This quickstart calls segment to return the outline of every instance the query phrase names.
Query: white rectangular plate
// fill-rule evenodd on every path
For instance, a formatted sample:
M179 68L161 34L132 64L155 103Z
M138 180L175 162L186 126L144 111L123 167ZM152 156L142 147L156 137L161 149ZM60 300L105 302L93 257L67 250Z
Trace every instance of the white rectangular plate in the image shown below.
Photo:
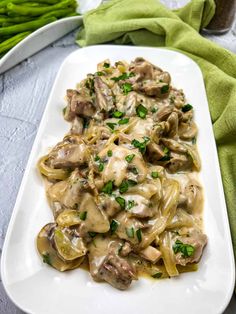
M102 314L122 314L127 313L144 314L171 313L211 314L222 313L229 301L233 291L235 276L235 268L229 227L216 149L202 75L198 66L190 59L180 53L164 49L120 46L112 46L105 45L89 47L77 50L67 57L60 69L45 110L20 189L8 230L3 251L1 267L3 284L9 296L20 308L29 313L48 314L63 314L68 313L89 314L93 313ZM107 284L95 283L91 278L88 272L80 269L68 272L61 273L43 264L37 252L35 241L37 234L43 225L53 220L52 214L46 199L43 181L36 168L37 160L59 141L69 129L70 125L62 119L62 109L65 105L64 96L67 88L74 88L77 82L84 78L87 73L95 72L97 63L107 58L114 62L123 59L129 61L141 55L154 64L171 73L173 86L183 89L189 102L194 106L196 122L199 128L198 147L202 162L202 169L200 177L205 193L204 217L205 231L209 241L202 258L199 271L191 273L182 274L179 278L159 280L155 281L141 278L138 282L134 282L128 291L118 291Z

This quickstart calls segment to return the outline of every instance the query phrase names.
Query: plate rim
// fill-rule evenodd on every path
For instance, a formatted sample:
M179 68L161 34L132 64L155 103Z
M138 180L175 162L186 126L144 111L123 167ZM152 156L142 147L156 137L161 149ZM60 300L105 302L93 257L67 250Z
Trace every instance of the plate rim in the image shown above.
M38 128L26 165L23 177L21 181L20 185L7 229L2 250L1 263L1 277L4 289L12 302L19 308L25 312L30 314L35 312L28 312L26 308L22 307L19 302L16 302L9 291L5 275L6 266L5 259L9 240L15 221L16 216L22 197L30 169L30 165L34 156L34 151L38 144L44 128L46 114L49 109L49 104L53 96L53 92L58 81L65 64L66 64L67 60L71 58L73 54L77 54L81 49L86 50L90 50L94 48L104 48L104 45L92 45L84 48L79 48L72 52L65 58L61 64L58 72L52 86L51 91L46 103ZM224 298L224 301L221 307L217 313L223 313L230 301L234 290L235 280L235 264L229 220L225 198L221 173L216 144L214 142L214 147L216 158L216 172L218 179L219 188L222 195L221 201L223 202L223 207L221 211L225 217L227 238L231 260L233 273L232 274L231 281L228 285L228 291ZM115 45L105 45L107 47L125 49L125 47L131 48L135 50L139 49L168 51L174 54L178 54L185 58L197 68L202 80L204 87L203 91L208 105L208 114L211 122L211 119L205 85L201 69L197 63L189 57L177 50L173 49L158 47L129 46ZM213 139L215 139L212 126L211 123L211 130ZM54 23L61 21L61 20L53 22ZM42 30L40 29L36 31L36 32ZM49 24L43 27L49 26ZM33 32L30 36L35 32Z
M28 44L32 39L45 32L46 32L52 27L65 23L69 21L76 22L76 21L80 22L84 19L82 15L77 15L79 16L74 16L62 18L50 23L43 26L37 29L27 36L13 47L1 58L0 59L0 73L4 74L5 72L9 70L13 67L17 65L24 60L32 55L32 53L30 56L26 57L21 61L12 66L6 70L2 72L1 73L1 69L7 61L13 55L21 48ZM44 48L42 48L37 51L39 51ZM34 54L37 53L36 51Z

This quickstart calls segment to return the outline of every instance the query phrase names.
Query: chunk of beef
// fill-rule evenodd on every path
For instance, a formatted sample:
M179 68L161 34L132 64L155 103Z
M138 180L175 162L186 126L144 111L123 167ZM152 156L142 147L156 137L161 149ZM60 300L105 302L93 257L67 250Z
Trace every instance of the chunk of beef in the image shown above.
M193 246L194 248L194 252L192 256L188 257L184 257L182 253L180 252L175 255L176 263L181 265L184 266L189 263L195 263L199 261L202 255L203 250L205 246L207 243L207 236L201 232L195 229L194 229L190 231L190 233L185 236L182 236L178 237L178 241L179 239L183 244L187 244Z
M49 162L51 167L54 168L74 168L86 163L88 161L89 157L89 151L86 144L84 143L82 139L78 139L76 142L72 142L72 143L66 141L61 143L55 147L49 155Z
M159 161L159 160L165 156L165 155L164 151L163 151L161 146L153 142L152 142L147 145L147 150L146 155L149 161L155 163Z
M118 289L123 290L127 289L130 285L132 281L135 277L134 274L134 270L130 263L125 259L118 256L118 255L114 254L110 254L108 255L107 255L104 261L99 270L99 276L102 280L106 281L113 286Z
M178 171L192 170L193 164L192 160L188 155L184 154L179 154L171 152L171 158L168 164L168 168L167 168L170 173L175 173Z
M95 113L96 109L92 101L91 97L90 97L86 95L82 95L76 90L68 89L67 92L67 106L64 117L67 121L72 121L77 115L80 117L92 117Z
M148 80L152 80L154 76L154 66L150 63L144 59L140 57L138 57L132 62L131 63L130 67L130 71L138 75L138 80L140 81L145 79Z
M118 289L123 290L127 289L130 285L133 279L136 279L136 271L134 267L128 260L124 258L119 256L119 250L122 246L122 240L113 240L110 238L103 238L100 236L98 236L93 239L95 240L89 246L89 259L90 271L93 278L97 281L105 281L114 287Z
M75 117L72 123L71 130L71 134L76 134L81 135L83 132L83 119L78 117Z

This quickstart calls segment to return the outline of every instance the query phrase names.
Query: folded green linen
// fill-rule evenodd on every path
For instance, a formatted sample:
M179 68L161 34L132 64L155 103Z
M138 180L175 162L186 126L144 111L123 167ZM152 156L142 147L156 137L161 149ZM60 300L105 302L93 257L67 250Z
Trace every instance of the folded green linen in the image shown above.
M208 24L215 12L214 0L194 0L181 9L173 11L168 9L156 0L113 0L101 6L97 9L89 12L84 16L84 29L78 33L77 43L82 46L108 42L115 40L116 43L125 44L132 43L136 45L149 46L163 46L177 50L187 55L198 63L203 73L207 94L212 122L219 155L222 176L226 198L234 248L234 252L236 252L236 78L236 55L222 48L210 41L204 38L198 33L200 29Z

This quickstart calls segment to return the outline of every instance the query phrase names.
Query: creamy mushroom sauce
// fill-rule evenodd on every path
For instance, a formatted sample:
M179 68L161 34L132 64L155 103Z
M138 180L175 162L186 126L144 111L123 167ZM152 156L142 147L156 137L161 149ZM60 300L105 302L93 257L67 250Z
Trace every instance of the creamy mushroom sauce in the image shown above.
M107 282L116 288L123 290L129 287L133 279L138 279L139 274L145 274L156 279L177 276L182 272L195 270L207 240L202 231L203 192L197 176L201 167L196 144L197 134L197 127L193 119L193 106L187 103L183 91L172 87L170 74L142 58L137 58L129 64L123 60L112 65L108 59L98 64L96 73L90 74L78 84L75 90L67 90L66 97L67 105L63 111L64 119L72 123L70 132L45 156L39 160L38 168L47 181L47 195L55 220L43 227L37 238L37 246L44 262L61 271L77 268L88 263L88 268L94 280Z

